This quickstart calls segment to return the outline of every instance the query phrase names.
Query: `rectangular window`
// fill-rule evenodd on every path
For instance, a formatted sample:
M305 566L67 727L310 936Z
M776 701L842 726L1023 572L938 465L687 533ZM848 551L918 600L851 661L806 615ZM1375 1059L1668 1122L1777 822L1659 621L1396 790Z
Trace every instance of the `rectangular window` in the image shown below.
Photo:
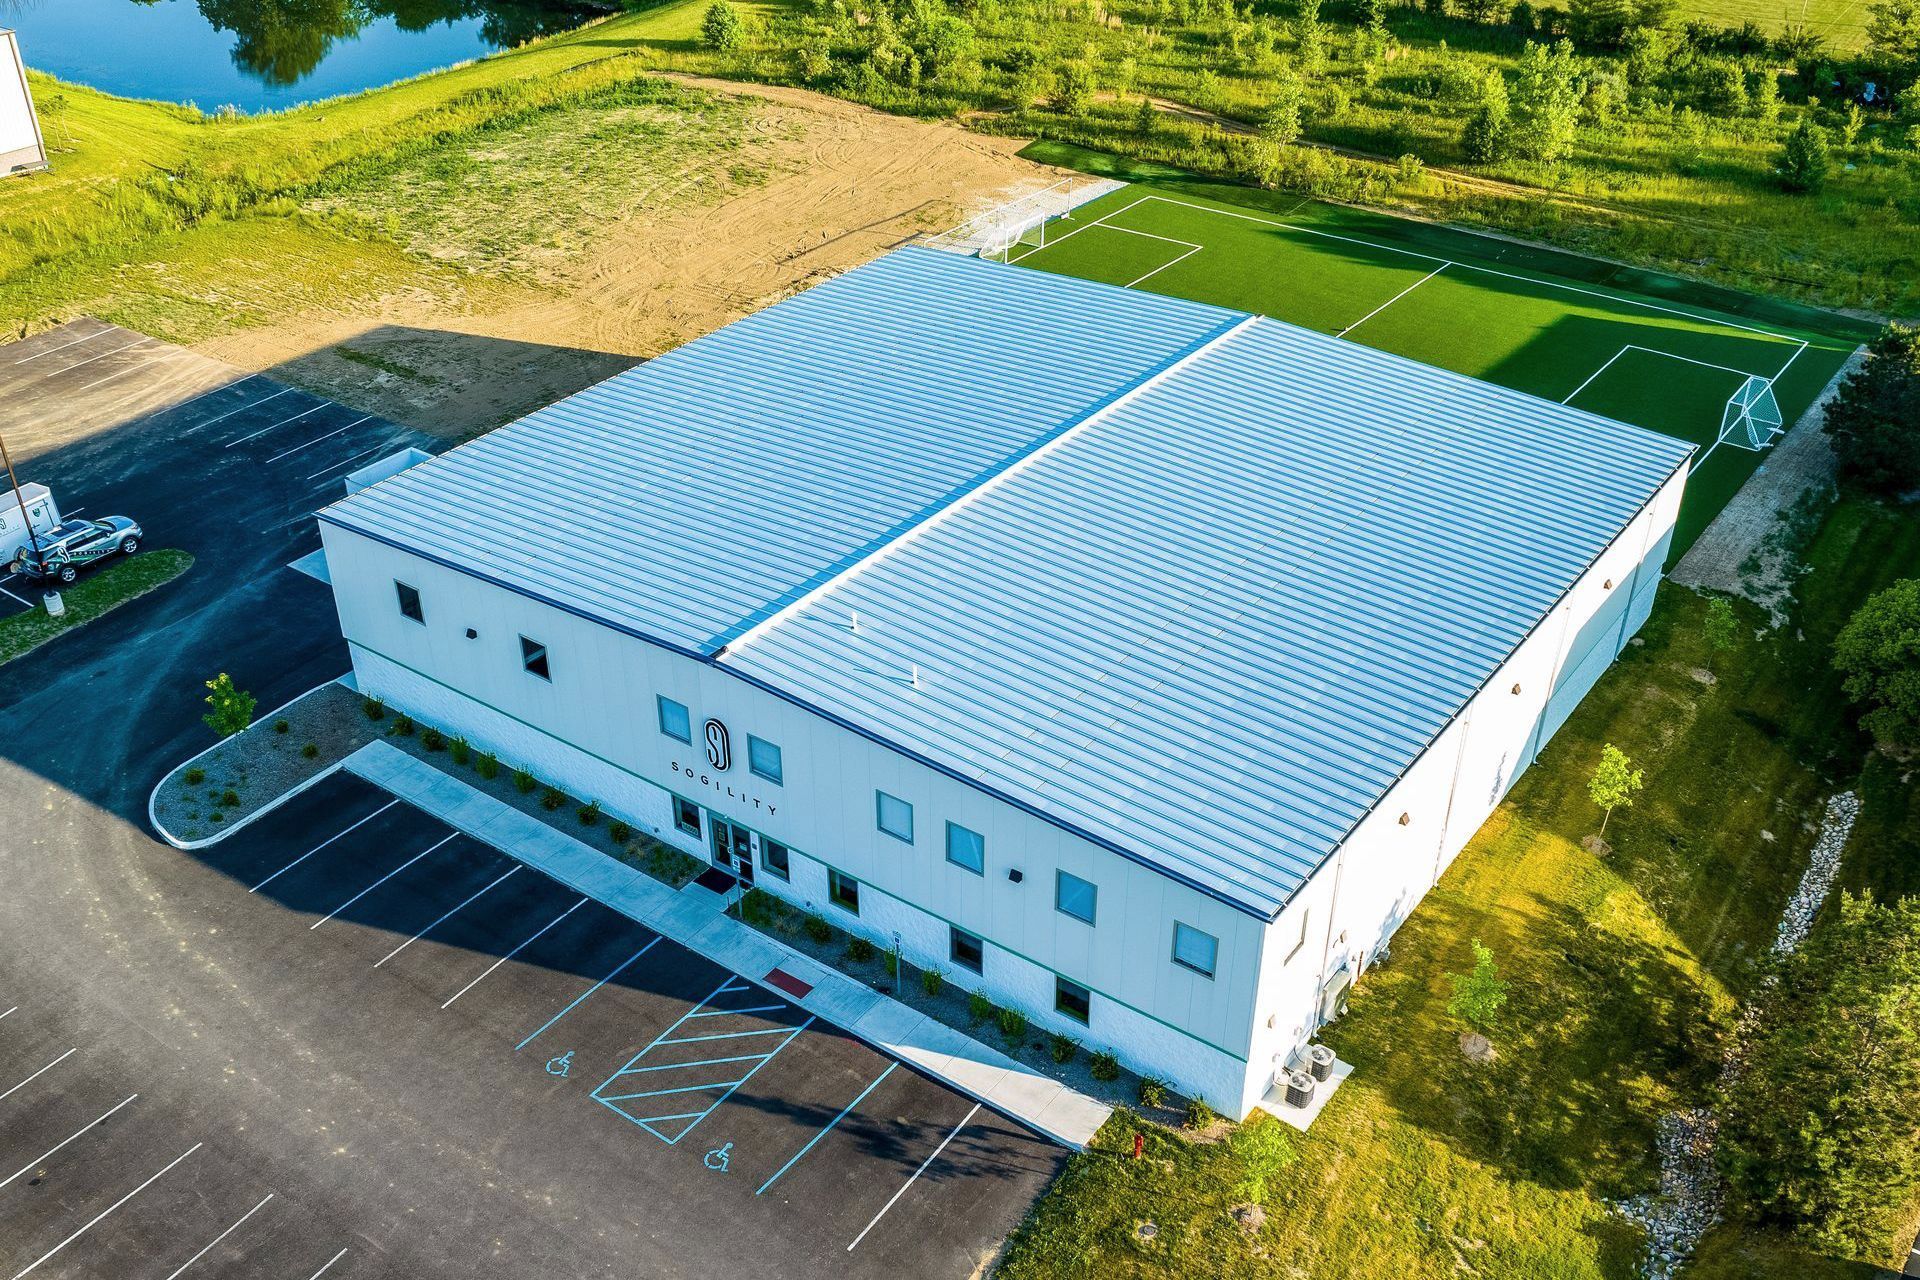
M978 874L984 874L984 837L978 833L950 822L946 825L946 858L948 862Z
M684 743L691 743L691 724L689 708L684 704L662 696L656 696L659 726L662 733Z
M425 623L420 593L415 587L395 580L395 586L399 610L402 616L417 623Z
M1209 978L1215 977L1218 941L1215 937L1183 923L1175 922L1172 957L1174 962Z
M548 651L545 645L521 636L520 641L524 668L527 672L545 680L551 680Z
M1291 961L1300 951L1304 947L1307 937L1310 909L1303 909L1301 915L1299 936L1285 957L1283 964Z
M1056 910L1092 925L1095 921L1097 902L1097 885L1061 870L1057 872L1056 889Z
M954 964L977 974L983 973L984 945L982 938L950 925L950 957Z
M749 734L748 742L749 768L754 775L776 784L783 783L783 765L781 748L777 745Z
M913 843L913 808L909 803L884 792L876 792L877 802L877 823L879 830L909 844Z
M790 880L790 852L785 844L762 838L761 864L771 874L783 880Z
M1090 1022L1090 1007L1091 993L1088 988L1065 978L1056 976L1055 1011L1084 1024Z
M688 835L699 837L701 833L701 816L699 807L687 800L675 796L673 802L674 820L677 828Z
M829 870L829 898L833 904L857 916L859 912L859 882L836 870Z

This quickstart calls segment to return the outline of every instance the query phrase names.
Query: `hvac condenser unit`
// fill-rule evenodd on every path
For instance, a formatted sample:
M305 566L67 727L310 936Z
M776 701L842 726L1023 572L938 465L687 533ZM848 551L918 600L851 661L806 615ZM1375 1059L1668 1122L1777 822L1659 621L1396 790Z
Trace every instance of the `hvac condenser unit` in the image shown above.
M15 32L0 28L0 177L47 168L48 164L43 137L33 103Z

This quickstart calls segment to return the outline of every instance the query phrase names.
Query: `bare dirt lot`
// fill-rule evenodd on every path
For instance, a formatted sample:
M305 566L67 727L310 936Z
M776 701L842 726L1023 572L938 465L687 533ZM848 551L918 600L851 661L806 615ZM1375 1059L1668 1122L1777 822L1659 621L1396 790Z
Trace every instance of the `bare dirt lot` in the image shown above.
M953 126L897 118L804 91L676 77L685 86L742 101L749 140L739 149L690 157L680 181L653 187L620 215L598 223L576 252L547 254L530 269L466 276L461 286L423 285L209 339L197 349L233 364L265 372L445 438L461 438L495 426L869 259L915 233L949 226L970 213L1055 180L1053 171L1016 158L1019 140L976 136ZM753 170L749 183L723 180L744 167ZM694 171L700 165L718 167L722 181Z

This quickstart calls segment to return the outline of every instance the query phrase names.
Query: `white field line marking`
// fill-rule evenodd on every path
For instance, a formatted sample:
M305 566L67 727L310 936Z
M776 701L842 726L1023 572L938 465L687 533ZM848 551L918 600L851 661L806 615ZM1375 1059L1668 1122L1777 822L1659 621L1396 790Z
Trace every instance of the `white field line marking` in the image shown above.
M1061 243L1086 230L1105 224L1109 218L1115 217L1154 197L1143 195L1124 206L1074 229L1056 239L1030 249L1018 259L1013 258L1009 248L1006 259L1009 264L1017 263L1034 253Z
M1171 267L1200 251L1204 246L1164 235L1106 223L1104 218L1068 234L1076 234L1080 231L1097 228L1114 232L1120 232L1184 247L1186 252L1156 267L1121 287L1131 288L1154 275ZM1105 216L1116 216L1125 209Z
M16 366L94 339L114 331L109 327L45 350L9 362L9 367Z
M317 1280L333 1267L348 1252L348 1248L344 1248L331 1258L307 1280Z
M248 893L255 893L273 880L333 843L399 803L396 798L322 842L271 874L250 888Z
M564 920L588 901L585 896L496 961L442 1004L441 1009L445 1009L524 949Z
M0 1094L0 1100L7 1098L78 1051L76 1047L70 1049L12 1087Z
M1625 345L1590 375L1561 401L1563 405L1568 403L1603 373L1622 356L1628 351L1634 349L1632 344Z
M166 1278L166 1280L176 1280L193 1265L219 1244L274 1198L276 1193L270 1193L239 1219L223 1231Z
M1723 441L1717 438L1712 444L1695 459L1690 470L1690 474L1697 475L1707 460Z
M236 439L223 446L227 450L238 446L278 428L320 411L328 407L330 402L322 402L305 411L280 420L245 436Z
M198 1143L112 1205L34 1262L13 1276L11 1280L21 1280L83 1235L97 1224L199 1150L205 1144Z
M366 415L353 422L326 434L285 450L266 459L263 465L270 464L349 430L360 422L368 420L372 415Z
M1132 288L1142 283L1153 276L1181 262L1199 252L1203 246L1195 245L1186 252L1130 281L1123 287Z
M455 831L383 875L309 926L310 931L316 929L393 878L406 870L445 844L456 838L459 833Z
M0 1189L4 1187L30 1171L68 1145L101 1124L138 1097L137 1093L123 1100L94 1120L85 1125L14 1173L0 1180Z
M1638 344L1629 344L1629 349L1642 351L1649 354L1693 364L1698 366L1739 375L1744 378L1761 376L1744 370L1702 360L1657 348L1649 347Z
M1770 387L1782 377L1794 362L1807 348L1810 344L1803 340L1800 345L1789 357L1781 367L1768 381Z
M343 468L384 448L389 447L387 443L382 443L350 456L331 466L302 478L303 482L309 481ZM312 513L308 513L303 519L310 517Z
M848 1252L852 1251L918 1178L944 1150L979 1110L982 1104L976 1102L964 1118L929 1155L910 1178L893 1195L876 1215L848 1246Z
M183 434L196 432L284 395L291 393L294 388L287 387L235 408L187 429ZM216 388L221 391L227 388Z
M1344 337L1439 274L1449 266L1456 265L1450 261L1445 261L1419 280L1411 284L1388 300L1342 330L1334 336Z
M40 376L44 378L53 378L108 357L132 349L152 340L142 338L87 358L49 373L43 372Z
M1781 342L1801 341L1779 333L1730 320L1716 319L1634 298L1618 296L1552 279L1533 277L1478 264L1454 262L1458 267L1520 282L1589 296L1620 305L1631 306L1687 319L1705 325L1738 329ZM1370 248L1443 263L1447 261L1436 255L1232 210L1216 209L1161 195L1148 195L1141 199L1155 200L1222 216L1232 217Z
M445 913L436 920L395 948L372 967L379 968L417 941L498 885L517 873L521 868L520 864L516 864L494 880Z

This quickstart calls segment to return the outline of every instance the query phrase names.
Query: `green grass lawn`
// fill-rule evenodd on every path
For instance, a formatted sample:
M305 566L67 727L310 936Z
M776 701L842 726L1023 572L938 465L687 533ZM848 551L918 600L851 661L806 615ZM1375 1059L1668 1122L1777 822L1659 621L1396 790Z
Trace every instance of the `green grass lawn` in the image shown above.
M1711 661L1702 634L1705 600L1667 585L1651 621L1395 937L1390 961L1370 972L1327 1039L1356 1069L1261 1198L1267 1225L1250 1234L1228 1219L1246 1171L1231 1146L1152 1129L1147 1162L1129 1160L1134 1118L1119 1115L1038 1206L1012 1244L1003 1274L1013 1280L1204 1275L1237 1277L1570 1280L1637 1275L1638 1236L1608 1205L1655 1185L1654 1125L1663 1112L1711 1099L1723 1038L1756 979L1781 909L1805 865L1818 812L1832 792L1858 784L1867 802L1840 879L1884 893L1920 891L1920 778L1866 753L1827 664L1830 638L1862 598L1920 563L1920 511L1845 500L1814 521L1801 558L1809 568L1793 622L1774 632L1744 603L1739 647L1714 659L1716 684L1695 677ZM1721 1280L1863 1280L1879 1273L1860 1260L1813 1257L1774 1236L1725 1227L1708 1237L1695 1275ZM1477 1068L1459 1054L1446 974L1469 969L1471 939L1485 940L1513 988L1493 1039L1499 1060ZM1609 853L1582 846L1600 822L1583 786L1603 743L1615 742L1646 770L1647 791L1608 826ZM1159 1227L1150 1241L1135 1234L1142 1220ZM1888 1259L1908 1242L1888 1240Z
M1688 300L1648 297L1582 278L1568 279L1507 260L1526 251L1504 242L1384 219L1337 206L1195 184L1127 185L1035 231L1005 255L1016 264L1253 311L1692 441L1701 446L1676 533L1674 555L1681 554L1765 457L1717 442L1727 399L1752 375L1769 380L1789 424L1810 404L1854 348L1858 333L1842 321L1820 329L1809 311L1800 327L1726 314Z
M1839 52L1856 52L1866 44L1866 19L1871 0L1683 0L1677 11L1680 17L1701 20L1720 27L1737 28L1750 21L1776 35L1796 25L1824 38L1829 48Z
M162 586L185 573L192 566L194 557L184 550L159 549L120 559L84 576L60 593L67 612L56 619L39 607L0 618L0 664L11 661Z

